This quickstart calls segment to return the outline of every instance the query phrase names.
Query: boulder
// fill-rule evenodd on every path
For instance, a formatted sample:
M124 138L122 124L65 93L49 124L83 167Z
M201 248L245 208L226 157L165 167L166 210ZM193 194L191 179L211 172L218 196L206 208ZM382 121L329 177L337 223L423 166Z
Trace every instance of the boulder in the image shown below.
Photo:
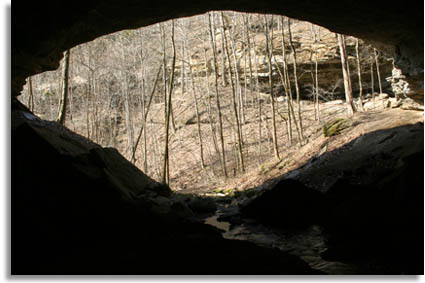
M409 110L424 111L424 106L418 103L412 99L408 98L402 100L402 103L400 108L404 110Z
M194 197L188 202L188 206L195 212L200 213L213 213L217 210L217 206L216 203L210 198Z
M305 186L301 182L291 179L284 179L279 182L272 188L241 207L241 212L244 216L256 219L260 222L272 226L286 228L305 228L319 221L323 203L323 195L319 192Z
M359 262L372 259L386 268L380 271L389 274L423 274L423 183L423 152L418 152L400 159L395 169L384 178L368 185L352 184L343 179L335 183L329 191L325 194L327 213L323 219L324 234L328 249L321 256L327 261Z

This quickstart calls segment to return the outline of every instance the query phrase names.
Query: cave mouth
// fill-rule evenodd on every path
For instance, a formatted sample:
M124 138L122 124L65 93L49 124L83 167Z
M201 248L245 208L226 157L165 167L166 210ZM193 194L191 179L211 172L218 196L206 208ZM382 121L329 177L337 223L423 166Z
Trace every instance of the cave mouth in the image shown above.
M237 197L254 199L244 209L244 215L252 215L266 207L263 215L257 215L253 227L274 219L281 225L287 225L278 214L288 217L287 207L292 207L290 213L298 213L297 202L276 205L276 200L293 198L311 204L307 214L300 213L290 219L297 219L295 226L310 221L311 214L322 209L324 205L332 210L323 209L329 244L335 248L317 257L328 262L367 264L367 269L337 269L334 273L385 274L423 274L423 191L422 168L416 164L423 164L423 118L417 110L401 109L377 110L382 127L387 126L388 117L404 117L404 121L394 120L402 125L392 125L394 130L376 129L370 134L354 140L347 146L361 146L360 153L376 149L352 175L354 153L344 163L347 167L336 175L354 178L330 184L330 194L324 199L308 186L297 181L274 182L270 193L259 196L256 189L240 196L234 191L221 191L215 193L228 195L212 202L210 198L187 197L181 194L172 194L168 188L159 184L139 171L113 148L103 148L51 122L45 121L15 108L12 113L12 274L269 274L322 274L330 271L317 269L306 263L302 256L270 248L275 242L274 233L263 239L261 234L255 245L246 241L222 238L222 232L193 219L193 215L208 214L217 209L212 206L218 202L222 209L217 221L240 225L241 216L229 207ZM62 49L68 42L53 52L43 50L51 56L46 62L24 52L21 59L29 55L28 70L14 70L21 76L53 66L58 63ZM311 177L320 176L329 155L308 158L301 173ZM378 178L366 184L352 183L357 175ZM315 226L306 231L308 236L320 237L323 231ZM384 109L392 97L379 96L378 107ZM372 115L358 115L358 122L365 123ZM303 240L307 234L299 234L291 240ZM331 148L332 144L320 144L319 149ZM264 168L279 171L280 163L273 168ZM340 131L348 130L342 122ZM363 166L373 169L368 174ZM330 134L329 128L323 132L318 134ZM49 40L49 31L42 40ZM298 175L292 171L288 174L293 177ZM348 127L355 127L360 124L352 123ZM314 175L308 170L319 170ZM373 255L370 261L370 248Z
M305 22L277 16L229 12L223 13L223 24L219 12L212 13L215 27L217 66L219 73L217 90L214 84L214 54L209 33L208 14L201 15L174 21L176 52L175 79L172 96L173 106L170 129L174 136L170 139L171 189L181 192L217 193L226 195L249 188L250 183L259 181L242 182L249 174L242 174L234 140L234 114L232 108L232 92L226 70L223 77L223 60L227 61L223 47L222 33L225 29L235 88L238 119L243 120L241 127L244 142L245 168L247 172L253 172L262 179L273 171L273 177L285 173L308 160L301 157L295 162L291 159L291 155L298 155L296 145L300 142L295 127L291 131L292 141L288 135L287 126L288 109L285 86L279 74L286 66L290 81L295 81L289 39L289 23L291 27L291 41L298 55L297 64L301 103L305 104L304 132L307 138L313 134L316 139L322 126L333 119L336 114L344 116L344 103L345 95L337 41L334 33L322 27ZM70 49L68 93L65 125L71 130L105 147L115 147L124 156L150 177L160 182L162 177L162 156L164 136L164 75L163 60L167 61L165 81L169 82L172 70L171 20L158 25L107 35L91 42ZM62 99L64 59L57 71L34 76L27 83L19 100L41 118L53 121L57 119ZM392 60L380 52L377 67L374 49L361 40L359 46L359 58L363 72L363 85L365 102L381 90L377 83L382 81L382 91L394 97L389 79L392 75ZM266 52L266 40L264 20L269 22L269 33L273 35L272 90L278 110L276 116L278 145L281 156L279 161L274 160L271 130L269 73ZM216 101L216 91L219 91L224 119L223 123L228 179L224 180L219 155L214 149L219 139L218 111ZM347 36L347 51L350 57L351 77L354 96L357 101L360 86L355 72L356 38ZM316 110L314 105L316 86L322 108L321 121L314 117ZM233 56L237 57L237 73L234 67ZM294 102L296 98L295 88L292 84ZM382 108L383 101L374 106ZM143 113L149 113L144 122ZM197 131L197 113L200 125ZM203 150L198 144L202 138ZM317 60L317 73L313 68ZM285 48L286 62L282 53ZM146 154L143 143L147 143ZM286 45L282 45L282 35ZM259 120L259 111L263 111Z

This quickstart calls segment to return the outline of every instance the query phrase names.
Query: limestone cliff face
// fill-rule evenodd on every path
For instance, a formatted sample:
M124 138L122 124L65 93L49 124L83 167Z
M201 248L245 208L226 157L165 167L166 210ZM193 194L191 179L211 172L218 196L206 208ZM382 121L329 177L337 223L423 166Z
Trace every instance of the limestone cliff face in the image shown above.
M296 52L298 80L302 98L307 99L312 98L312 86L315 74L315 63L317 59L319 94L323 100L344 99L344 87L338 43L335 34L327 29L315 25L316 41L313 37L310 23L301 21L292 22L292 39ZM252 34L251 42L255 42L255 52L252 47L249 55L248 48L239 40L242 36L236 35L236 51L237 63L241 86L243 87L245 74L249 84L250 69L249 64L249 56L251 56L253 85L257 77L260 83L259 92L269 93L268 80L269 73L268 68L268 61L266 49L266 37L261 28ZM371 86L371 64L373 64L374 92L379 92L378 76L372 47L360 39L359 48L361 67L363 94L372 93ZM284 60L282 44L282 32L274 26L273 42L272 75L275 87L274 92L276 96L284 96L284 91L277 66L283 71ZM354 97L359 95L359 81L357 71L355 44L355 38L348 36L346 40L348 59L350 70L352 87ZM385 79L392 76L392 58L382 54L378 57L381 80L384 92L392 94L391 83ZM293 58L289 44L288 28L286 24L284 28L285 48L285 55L289 70L292 89L294 89ZM205 76L203 57L197 55L203 47L198 46L199 52L195 51L191 63L198 74ZM222 39L221 32L216 30L217 53L221 55L224 51L221 43ZM210 47L207 52L209 58L208 65L208 74L214 72L213 53ZM217 62L220 75L222 61L218 58ZM181 64L177 63L176 68L177 73L181 73ZM234 76L236 76L233 61L231 66ZM257 73L254 66L255 57L257 61ZM227 33L228 42L232 34ZM226 60L226 74L229 66ZM255 23L251 28L255 31ZM260 28L261 23L257 23Z

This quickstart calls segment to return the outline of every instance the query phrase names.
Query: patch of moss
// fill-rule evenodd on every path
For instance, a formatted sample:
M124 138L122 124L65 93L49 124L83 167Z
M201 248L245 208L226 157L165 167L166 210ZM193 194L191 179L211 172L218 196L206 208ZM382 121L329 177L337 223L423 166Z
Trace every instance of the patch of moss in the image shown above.
M337 119L332 120L324 125L323 128L323 133L325 137L329 137L334 136L340 134L342 130L346 129L348 127L346 119L340 118L335 118Z
M263 175L267 172L267 168L266 168L265 164L261 164L260 167L260 174L264 174Z

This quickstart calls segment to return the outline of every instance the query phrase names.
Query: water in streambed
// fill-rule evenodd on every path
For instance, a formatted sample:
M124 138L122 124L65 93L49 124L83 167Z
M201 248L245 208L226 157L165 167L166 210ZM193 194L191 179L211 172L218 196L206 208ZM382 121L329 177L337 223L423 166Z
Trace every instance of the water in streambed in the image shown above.
M222 213L219 209L215 215L205 219L205 223L216 227L223 231L222 236L227 239L242 240L252 242L258 245L267 247L276 248L299 257L309 264L314 269L319 270L328 274L364 274L363 268L358 265L326 261L320 257L320 253L326 250L326 245L321 234L321 227L316 225L310 227L303 231L293 232L272 229L257 223L248 221L235 225L225 221L218 221Z

